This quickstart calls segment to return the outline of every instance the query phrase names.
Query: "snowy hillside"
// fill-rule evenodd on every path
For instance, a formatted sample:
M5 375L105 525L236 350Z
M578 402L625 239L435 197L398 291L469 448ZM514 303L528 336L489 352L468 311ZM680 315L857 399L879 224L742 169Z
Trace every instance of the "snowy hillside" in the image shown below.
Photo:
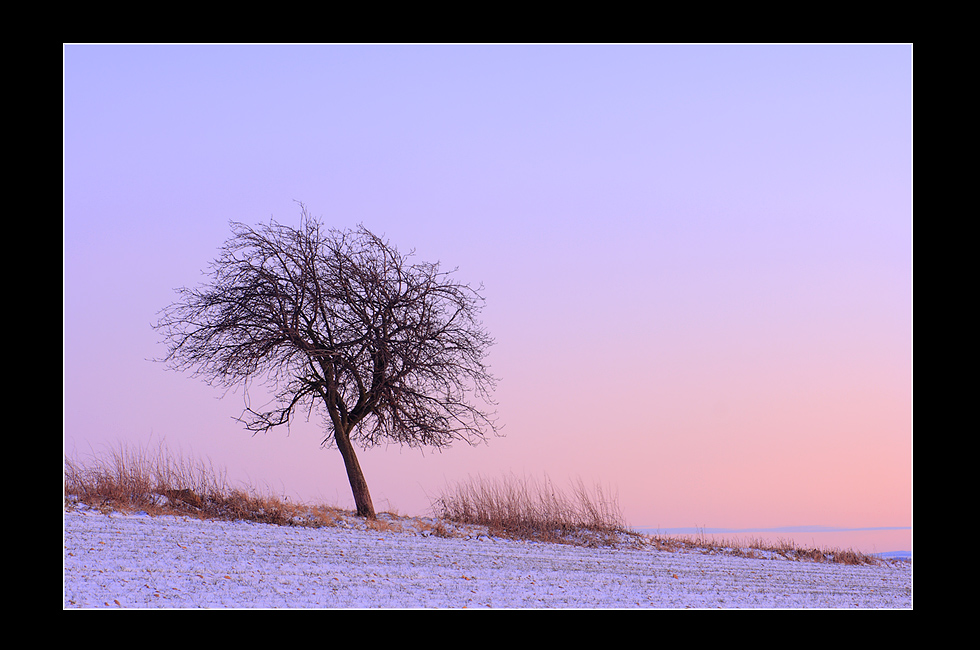
M64 608L455 608L911 608L911 564L902 562L867 566L703 554L695 551L660 551L649 548L595 548L506 540L478 534L465 538L436 536L428 525L401 532L378 531L361 526L316 528L286 527L240 522L204 521L185 517L105 514L92 510L76 509L64 512Z

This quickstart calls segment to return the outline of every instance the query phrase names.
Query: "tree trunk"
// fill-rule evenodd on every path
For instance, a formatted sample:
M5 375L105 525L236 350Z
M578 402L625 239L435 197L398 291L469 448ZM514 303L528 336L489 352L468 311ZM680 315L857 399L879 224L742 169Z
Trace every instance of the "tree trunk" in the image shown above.
M376 519L376 514L366 480L361 469L347 431L337 427L335 431L335 439L344 461L357 511L357 515L371 519Z

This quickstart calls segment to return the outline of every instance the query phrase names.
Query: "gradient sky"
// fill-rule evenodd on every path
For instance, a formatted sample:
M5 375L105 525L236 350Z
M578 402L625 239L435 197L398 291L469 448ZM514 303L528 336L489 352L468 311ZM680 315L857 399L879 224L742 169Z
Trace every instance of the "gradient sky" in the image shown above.
M320 448L319 419L253 438L233 419L243 408L241 393L222 393L150 360L165 351L151 324L179 286L195 286L229 234L228 221L298 223L300 201L332 227L364 225L426 261L439 261L462 281L485 284L484 322L497 341L490 355L504 435L483 446L424 451L389 446L359 455L378 509L421 515L444 486L476 476L547 476L561 487L576 477L614 492L629 524L638 527L774 528L783 526L900 527L897 537L873 541L878 551L910 549L912 509L911 356L911 46L107 46L69 45L64 48L64 436L66 452L83 455L121 444L168 447L226 468L229 478L300 500L353 506L339 451Z

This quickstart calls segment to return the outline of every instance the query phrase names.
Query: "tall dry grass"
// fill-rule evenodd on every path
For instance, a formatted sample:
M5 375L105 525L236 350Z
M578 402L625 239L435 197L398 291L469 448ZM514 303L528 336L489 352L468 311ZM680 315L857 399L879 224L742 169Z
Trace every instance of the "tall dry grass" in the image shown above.
M118 446L101 455L93 454L84 459L66 454L64 464L64 491L66 498L106 511L116 510L123 511L142 510L152 514L184 514L216 519L245 520L283 525L334 525L339 513L335 507L293 504L272 494L263 494L251 487L231 487L227 481L225 472L217 470L212 464L176 455L162 443L154 452L141 447Z
M144 448L119 445L100 455L93 454L84 460L74 456L65 456L65 492L86 503L112 502L137 507L152 507L169 491L185 490L205 498L228 491L224 474L209 464L175 455L162 443L154 453Z
M486 526L492 534L515 538L590 545L615 543L637 535L627 528L615 498L599 486L589 489L581 479L573 480L569 494L560 490L546 476L542 482L532 478L511 475L498 479L478 477L447 487L432 503L433 512L439 518L462 524Z

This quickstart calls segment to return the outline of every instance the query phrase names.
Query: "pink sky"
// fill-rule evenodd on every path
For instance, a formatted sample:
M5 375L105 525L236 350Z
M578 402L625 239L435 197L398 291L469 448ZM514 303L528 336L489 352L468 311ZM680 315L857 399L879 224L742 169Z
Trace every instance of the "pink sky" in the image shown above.
M490 356L505 436L479 447L420 452L391 446L360 454L377 508L422 515L442 487L472 476L546 475L559 485L579 477L615 490L628 523L637 528L903 527L903 531L845 542L880 551L910 550L912 509L911 354L911 46L68 46L64 52L64 434L66 451L86 453L119 444L168 446L227 469L229 477L303 500L353 505L339 452L320 448L319 420L253 439L233 418L242 411L241 393L225 395L149 360L164 350L150 325L180 285L194 285L229 234L228 221L298 223L298 199L333 227L364 225L425 260L439 260L465 281L485 284L485 324L498 341Z

